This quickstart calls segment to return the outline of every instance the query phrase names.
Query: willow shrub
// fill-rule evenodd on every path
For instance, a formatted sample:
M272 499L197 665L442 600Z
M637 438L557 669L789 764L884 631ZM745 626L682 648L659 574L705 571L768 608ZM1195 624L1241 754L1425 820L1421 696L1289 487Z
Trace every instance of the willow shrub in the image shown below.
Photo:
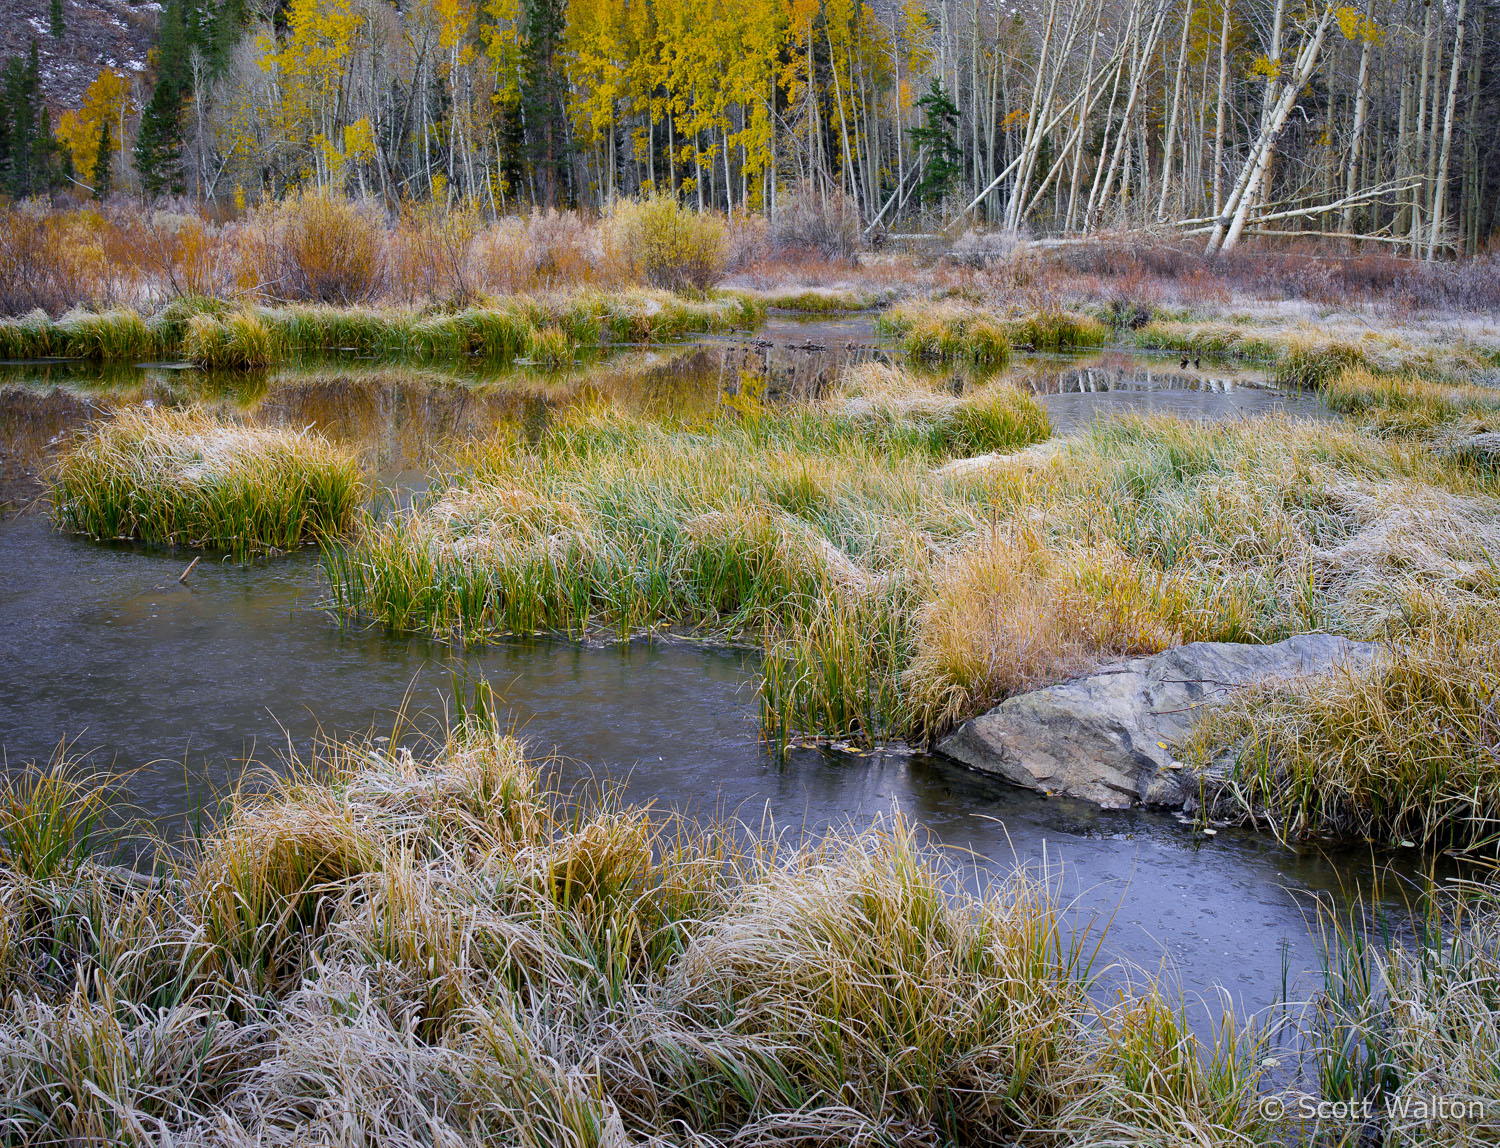
M622 201L614 208L607 225L608 243L614 255L626 268L630 278L660 289L704 293L722 277L726 262L726 237L723 222L715 215L690 211L671 196L658 195L642 201Z

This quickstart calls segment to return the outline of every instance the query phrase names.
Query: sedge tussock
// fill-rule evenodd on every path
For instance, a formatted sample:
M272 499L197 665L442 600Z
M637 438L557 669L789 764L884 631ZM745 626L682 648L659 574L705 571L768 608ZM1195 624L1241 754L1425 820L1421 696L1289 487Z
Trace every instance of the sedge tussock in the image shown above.
M199 410L128 408L95 425L72 443L49 475L54 517L62 528L102 539L131 538L160 544L222 548L239 555L268 550L286 550L346 530L360 499L363 473L355 457L307 431L252 427L218 419Z
M536 442L506 437L477 452L469 474L435 494L426 507L367 528L349 547L330 548L327 560L340 607L396 627L448 634L639 632L670 624L730 639L807 647L825 627L813 620L852 611L898 619L905 612L866 605L906 594L937 553L980 527L979 508L945 490L932 465L958 453L993 452L1036 441L1050 433L1046 416L1034 399L1004 387L980 388L960 398L928 390L914 396L900 373L887 377L869 370L812 407L778 408L743 385L708 419L666 424L627 414L606 401L579 404ZM891 651L882 647L846 683L877 705L841 706L840 732L874 738L900 727L901 715L890 708ZM816 661L837 675L829 655L808 649L794 674L781 679L801 707L811 703L802 669ZM898 643L900 622L883 629Z
M1089 316L1053 307L1029 310L1009 317L965 304L950 302L899 305L880 314L875 321L877 332L897 339L903 352L912 359L940 362L967 362L977 365L1004 365L1014 348L1051 352L1101 346L1109 339L1110 327Z
M1299 687L1260 690L1234 700L1195 731L1189 754L1205 764L1226 751L1232 756L1235 784L1229 813L1262 820L1284 838L1320 834L1369 839L1388 845L1406 841L1462 847L1488 846L1500 837L1500 777L1495 757L1500 740L1492 690L1500 670L1500 646L1494 638L1500 623L1492 603L1466 607L1430 595L1410 603L1403 632L1394 635L1369 674L1339 673Z
M1068 1113L1123 1110L1088 1094L1150 1075L1143 1054L1156 1048L1128 1011L1107 1017L1090 1002L1090 938L1072 930L1044 888L1017 874L975 892L898 817L794 847L732 826L695 827L605 795L565 797L549 789L516 740L473 720L421 755L363 743L326 744L284 776L231 794L204 838L181 849L150 890L64 869L33 881L0 864L0 1065L14 1086L0 1102L2 1134L23 1143L57 1140L199 1143L461 1143L477 1138L529 1145L798 1143L831 1137L950 1144L1053 1143ZM75 971L47 965L47 952L80 902L96 904L89 928L67 933ZM1144 1136L1171 1125L1143 1101L1135 1110ZM21 893L38 908L16 913Z
M154 881L123 879L92 861L27 875L0 861L0 1069L11 1086L0 1100L0 1136L19 1143L73 1142L296 1145L304 1143L670 1145L853 1143L1011 1146L1272 1143L1282 1130L1264 1119L1272 1038L1304 1068L1299 1080L1329 1101L1374 1097L1392 1143L1473 1143L1470 1117L1434 1133L1400 1097L1491 1098L1498 1048L1492 985L1499 969L1494 889L1477 886L1436 900L1415 941L1378 943L1344 929L1329 936L1327 985L1290 1034L1228 1013L1189 1025L1185 1005L1152 980L1102 993L1093 957L1101 940L1023 872L982 881L927 845L899 815L798 843L731 825L693 826L603 793L558 794L516 740L476 717L421 751L362 743L325 743L279 778L231 793L202 839L175 850Z
M934 597L921 608L915 624L915 652L904 672L904 685L924 727L945 730L961 718L1006 697L1093 668L1101 659L1155 653L1181 641L1163 606L1163 587L1145 579L1116 546L1064 549L1049 545L1035 527L992 530L953 556L936 577Z

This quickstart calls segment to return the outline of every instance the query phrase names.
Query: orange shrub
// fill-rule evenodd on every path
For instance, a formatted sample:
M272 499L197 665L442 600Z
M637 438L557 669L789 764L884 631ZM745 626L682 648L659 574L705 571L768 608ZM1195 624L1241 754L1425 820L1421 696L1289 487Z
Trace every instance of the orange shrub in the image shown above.
M383 225L370 208L311 190L262 207L243 229L240 247L240 287L279 299L349 305L370 300L380 291L386 279L386 234Z

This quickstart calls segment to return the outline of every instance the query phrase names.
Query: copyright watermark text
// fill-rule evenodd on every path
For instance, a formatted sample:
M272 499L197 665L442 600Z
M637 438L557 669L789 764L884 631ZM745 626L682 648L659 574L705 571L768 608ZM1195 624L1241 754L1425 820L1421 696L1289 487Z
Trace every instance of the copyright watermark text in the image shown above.
M1293 1122L1302 1123L1363 1125L1379 1120L1394 1121L1404 1124L1474 1124L1492 1117L1500 1117L1500 1102L1472 1097L1439 1094L1401 1095L1381 1099L1329 1100L1295 1090L1262 1096L1258 1102L1260 1116L1273 1123Z

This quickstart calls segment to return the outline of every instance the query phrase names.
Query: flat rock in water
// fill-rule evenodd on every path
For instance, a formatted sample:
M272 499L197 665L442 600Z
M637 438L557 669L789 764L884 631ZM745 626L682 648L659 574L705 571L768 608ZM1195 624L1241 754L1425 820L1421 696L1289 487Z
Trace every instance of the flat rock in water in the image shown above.
M1124 808L1136 803L1181 807L1196 804L1198 786L1195 776L1179 767L1166 747L1186 735L1203 713L1228 699L1236 689L1252 684L1347 669L1358 672L1372 665L1377 646L1323 634L1305 634L1271 645L1202 642L1186 645L1014 697L964 724L935 747L939 753L1027 788L1086 799L1106 808Z

